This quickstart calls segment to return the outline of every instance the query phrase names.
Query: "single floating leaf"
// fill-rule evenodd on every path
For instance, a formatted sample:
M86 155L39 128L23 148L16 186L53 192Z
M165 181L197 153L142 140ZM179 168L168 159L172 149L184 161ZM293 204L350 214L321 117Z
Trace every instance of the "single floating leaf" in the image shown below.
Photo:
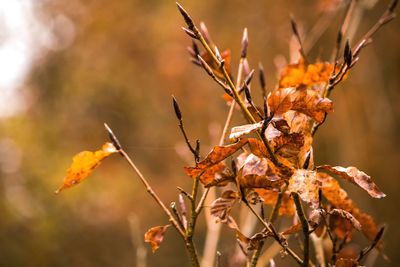
M79 153L73 157L73 161L71 167L67 170L67 174L64 179L63 185L58 189L54 192L57 194L63 190L71 187L79 183L92 173L92 171L107 157L113 153L119 152L112 143L105 143L100 150L94 152L88 151L84 151Z
M145 234L144 237L145 242L149 243L151 247L153 254L159 247L161 242L163 241L164 237L166 231L170 225L166 225L164 226L158 226L150 228Z
M368 175L354 167L348 167L346 168L338 166L334 167L327 165L323 165L316 168L319 170L325 170L337 175L346 180L349 181L367 191L369 195L375 198L382 198L386 196L376 185Z

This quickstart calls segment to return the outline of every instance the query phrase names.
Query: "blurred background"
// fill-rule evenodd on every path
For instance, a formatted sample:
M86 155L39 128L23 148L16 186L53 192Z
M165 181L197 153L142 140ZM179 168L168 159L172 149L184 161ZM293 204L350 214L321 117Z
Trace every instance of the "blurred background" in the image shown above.
M107 140L103 125L106 121L120 138L124 147L166 203L177 200L177 185L189 189L192 181L184 175L182 167L191 163L180 134L171 104L171 94L175 95L180 103L189 137L201 139L203 156L216 143L228 111L220 89L203 71L189 62L186 47L191 42L179 27L184 25L174 1L146 0L95 1L91 0L20 0L0 2L0 249L0 266L137 266L137 258L147 255L147 266L188 266L187 258L180 239L174 230L168 231L164 242L155 255L143 241L143 234L149 227L167 224L167 219L148 195L126 162L116 154L108 159L82 184L55 197L54 191L61 183L73 155L82 150L96 150ZM396 206L400 200L399 188L400 80L399 20L395 20L378 32L372 45L364 50L360 60L347 79L332 94L335 111L316 135L314 149L316 163L358 167L368 173L388 196L382 200L371 199L366 193L351 185L345 187L359 205L375 217L379 225L386 224L385 251L391 262L378 257L376 266L390 266L399 261L400 215ZM291 13L296 17L311 59L329 60L335 42L338 26L343 17L345 1L338 0L310 1L301 0L267 1L213 0L187 1L181 1L196 21L205 21L214 40L221 50L231 48L233 69L237 68L243 27L249 30L249 63L254 69L260 61L266 68L268 89L273 89L277 79L277 66L289 59L289 43L292 34L289 19ZM349 32L350 42L354 44L372 25L386 8L388 1L360 0L354 25L359 25L357 32ZM226 256L234 250L233 233L226 231L218 249ZM197 242L201 251L205 226L203 217L199 225ZM236 125L242 122L240 115L234 117ZM282 265L294 263L287 259Z

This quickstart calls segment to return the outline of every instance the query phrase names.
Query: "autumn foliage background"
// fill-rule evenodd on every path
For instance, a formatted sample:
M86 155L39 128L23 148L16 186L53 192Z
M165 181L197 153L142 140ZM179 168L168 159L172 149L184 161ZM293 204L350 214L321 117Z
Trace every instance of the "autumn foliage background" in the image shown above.
M0 252L0 265L9 266L135 266L136 250L144 232L151 226L165 224L166 219L149 197L127 165L115 155L100 166L84 184L55 197L53 193L58 186L73 155L84 148L95 150L107 138L102 124L108 121L129 153L166 203L176 200L176 186L189 187L191 181L183 172L182 166L187 165L190 157L180 134L170 100L171 93L176 96L184 113L188 133L202 141L202 156L217 142L228 108L221 97L221 90L204 72L190 63L185 48L190 43L180 28L183 24L173 1L70 1L44 1L35 7L38 16L49 23L64 15L74 32L65 31L65 25L55 23L53 29L62 45L56 50L41 49L28 78L18 92L25 101L25 109L14 116L1 118L0 144ZM385 238L385 252L393 263L378 259L376 266L391 266L399 261L400 215L398 211L400 166L399 159L400 82L398 75L400 71L399 32L400 21L396 20L376 34L374 43L364 50L361 58L348 79L336 88L332 95L335 109L314 140L315 162L346 166L356 166L370 175L388 197L378 200L372 199L363 191L351 185L342 184L360 207L388 226ZM232 48L234 70L240 55L240 40L244 26L249 30L249 63L255 67L261 60L266 70L269 91L275 85L277 74L275 64L288 55L291 34L289 14L293 12L304 31L310 30L322 13L341 1L277 1L273 4L266 1L204 1L181 1L197 21L205 21L215 41L222 49ZM148 255L148 266L170 266L189 265L185 252L174 231L170 231L156 255ZM309 55L313 58L329 59L335 41L336 31L344 10L332 19L332 25L315 45ZM368 8L376 1L361 1L364 8L359 32L364 33L388 5L386 1L378 1L372 10ZM219 251L229 251L234 246L232 232L224 231ZM236 125L243 124L239 115L235 117ZM199 232L204 231L204 222L200 219ZM197 234L197 242L202 242L202 234ZM131 225L138 221L138 231Z

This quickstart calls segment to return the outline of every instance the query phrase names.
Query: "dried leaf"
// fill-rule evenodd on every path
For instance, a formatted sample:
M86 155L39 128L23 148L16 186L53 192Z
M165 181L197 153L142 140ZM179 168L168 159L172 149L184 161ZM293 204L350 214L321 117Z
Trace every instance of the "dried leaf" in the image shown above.
M314 64L310 64L306 66L302 58L297 64L290 64L285 67L282 71L281 76L279 83L279 88L292 87L297 87L303 85L311 86L312 85L328 82L330 76L333 70L333 65L329 63L318 62Z
M347 243L351 241L352 239L353 233L352 235L353 226L350 221L337 214L331 214L329 217L329 225L331 232L333 232L338 239L343 240Z
M359 267L359 266L358 262L355 259L341 258L337 260L335 266L333 267Z
M254 124L248 124L235 127L232 128L228 139L235 140L243 136L253 132L262 128L263 124L263 120L259 122Z
M359 221L350 213L344 210L340 209L334 209L330 211L329 214L334 214L342 217L346 219L351 222L352 226L358 230L361 231L361 225Z
M308 170L301 169L297 169L292 176L289 181L288 192L291 193L297 193L303 201L307 202L312 208L317 208L319 203L319 184L316 176L316 172Z
M293 225L292 226L285 230L280 234L285 235L289 235L294 234L300 232L300 231L302 228L302 227L301 223L297 223Z
M264 158L260 158L254 155L255 154L250 154L246 159L242 166L239 170L238 177L238 182L241 188L274 188L278 189L282 186L284 182L276 173L276 169L273 165L268 159Z
M221 197L214 200L211 205L210 212L212 216L216 217L218 222L226 223L228 222L229 214L232 208L236 201L239 197L239 195L236 191L228 190L223 192Z
M206 186L210 184L211 183L213 183L221 177L221 173L226 169L226 166L224 162L220 162L216 164L205 170L194 167L184 167L186 174L194 179L198 178L199 177L201 183Z
M119 152L114 146L114 145L110 143L105 143L100 150L94 152L88 151L84 151L79 153L73 157L73 161L71 166L67 171L67 175L65 176L63 184L60 188L56 190L56 194L67 188L69 188L79 183L91 174L91 173L96 167L100 165L101 161L113 153Z
M318 173L317 178L320 183L323 196L335 207L346 211L352 214L360 223L362 227L361 229L364 234L369 240L373 240L378 232L378 228L374 220L371 216L367 214L362 212L348 196L345 190L341 188L337 180L328 175L324 173ZM349 223L346 219L345 221Z
M291 109L300 112L309 116L319 123L323 122L325 118L325 114L333 111L333 105L332 101L327 98L322 98L319 93L313 90L309 89L302 88L297 90L293 100Z
M158 226L150 228L145 234L144 237L145 242L149 243L151 247L153 254L159 247L161 242L163 241L164 237L166 231L170 225L165 225L163 226Z
M292 87L287 87L289 88L282 88L274 91L268 94L267 100L269 111L275 115L279 115L284 113L290 110L291 109L293 100L292 101L292 96L296 91L296 89Z
M281 216L284 215L289 216L293 216L295 213L295 208L293 200L288 193L285 192L283 196L281 205L278 213L280 217ZM279 192L273 190L265 189L255 189L255 190L264 200L265 204L273 207L275 204L277 200Z
M338 166L334 167L326 165L316 167L319 170L326 170L341 177L342 178L353 183L353 184L357 185L369 193L369 195L375 198L381 198L386 196L376 185L368 175L354 167L348 167L346 168Z
M290 110L294 110L302 113L307 115L312 118L319 123L323 122L325 118L325 114L333 111L333 105L332 101L327 98L322 98L319 93L311 89L303 87L296 89L292 87L287 88L281 88L276 90L272 92L268 95L268 106L271 112L272 112L276 115L280 115Z
M309 222L311 227L314 228L318 227L322 223L323 223L324 216L326 212L322 209L316 209L312 210L309 216Z

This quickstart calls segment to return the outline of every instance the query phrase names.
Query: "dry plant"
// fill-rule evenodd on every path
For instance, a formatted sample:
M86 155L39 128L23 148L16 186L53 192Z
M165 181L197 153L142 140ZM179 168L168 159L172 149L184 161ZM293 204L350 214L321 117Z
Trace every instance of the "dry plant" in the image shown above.
M177 100L173 97L173 106L184 140L193 157L193 167L185 167L186 174L193 179L192 190L188 192L178 186L178 201L167 206L160 198L126 152L111 129L105 124L111 142L106 144L96 152L85 151L76 155L58 192L81 182L109 155L119 153L129 164L140 179L148 193L158 204L169 220L168 224L151 228L144 234L154 253L163 241L165 232L172 226L182 238L193 266L200 266L200 256L194 240L197 221L204 210L206 201L211 203L207 213L211 214L212 222L207 222L216 234L206 242L207 246L204 250L203 266L221 266L221 254L217 249L219 230L215 231L215 223L225 225L235 233L237 243L244 257L236 257L228 265L275 266L274 258L280 251L282 257L290 258L300 266L336 266L346 267L362 265L372 249L382 252L382 236L385 228L379 228L372 217L360 210L337 181L342 179L364 189L372 198L381 198L385 196L368 175L354 167L346 167L325 165L315 166L312 145L315 134L333 110L333 104L329 97L338 84L347 78L350 71L359 60L362 50L372 42L373 35L384 25L395 17L394 10L398 1L392 1L384 13L366 34L353 46L345 39L353 11L358 1L349 1L336 41L332 62L309 62L295 19L291 19L292 30L298 46L299 61L295 64L290 64L283 68L276 88L267 94L263 68L260 63L258 76L263 100L261 109L253 100L253 93L250 89L254 74L247 61L248 35L246 28L243 33L241 54L235 83L231 68L231 56L229 50L221 52L212 41L204 22L198 27L185 9L177 4L187 26L182 29L192 40L192 46L188 48L193 63L201 67L224 91L224 99L230 107L220 141L204 159L200 155L200 141L190 142L184 126L183 116ZM352 239L354 230L360 231L371 244L349 257L344 257L341 252ZM234 218L233 206L240 206L250 211L241 215L257 219L258 225L247 225L251 235L245 234ZM234 111L240 111L247 124L230 128L229 141L225 141ZM272 206L271 212L266 216L264 206Z

